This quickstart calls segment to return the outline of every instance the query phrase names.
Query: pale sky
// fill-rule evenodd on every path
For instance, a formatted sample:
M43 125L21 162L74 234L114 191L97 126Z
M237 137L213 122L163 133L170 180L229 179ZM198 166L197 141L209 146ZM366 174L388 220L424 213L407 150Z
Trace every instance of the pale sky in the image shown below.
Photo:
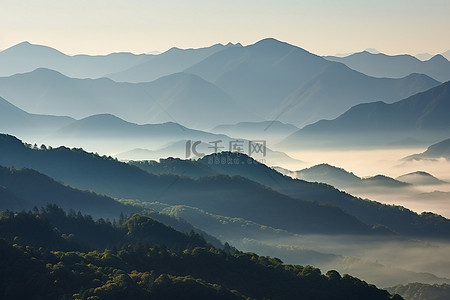
M168 0L0 0L0 51L23 41L50 46L68 54L103 54L122 51L137 53L147 53L155 50L164 51L174 46L182 48L198 48L218 43L239 42L248 45L268 36L293 44L320 55L357 52L371 47L388 54L414 54L426 52L434 54L450 50L450 0L296 0L280 0L276 1L262 0L196 0L192 1Z

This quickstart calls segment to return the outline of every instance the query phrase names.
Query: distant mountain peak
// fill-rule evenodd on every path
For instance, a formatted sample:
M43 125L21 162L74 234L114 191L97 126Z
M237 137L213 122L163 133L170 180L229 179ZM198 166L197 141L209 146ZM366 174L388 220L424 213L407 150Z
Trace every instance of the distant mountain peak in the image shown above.
M428 60L428 61L448 63L449 62L444 56L440 54L437 54L435 55Z
M424 171L417 171L402 175L396 178L396 180L398 180L412 184L421 185L436 185L445 184L446 182L439 179L429 173L428 173Z
M26 74L44 74L59 75L64 77L68 77L63 74L59 72L52 69L41 67L40 67L31 72L25 73Z
M274 38L270 37L267 38L261 39L261 40L256 43L256 44L261 43L284 43Z
M49 55L47 54L55 55L66 56L65 54L58 50L47 46L35 44L33 44L28 41L24 41L20 43L10 47L0 52L1 53L13 52L17 52L20 55L29 55L29 54L42 56L43 55Z
M428 176L432 176L432 175L424 171L414 171L416 172L412 172L405 175L415 175Z
M15 46L26 46L33 45L28 41L24 41L20 43Z
M242 44L240 43L235 43L229 42L224 46L229 47L242 47Z
M364 178L363 177L363 181L364 183L375 184L381 184L385 186L386 187L398 187L407 186L411 184L383 175L379 174L372 177Z
M274 38L265 38L249 46L254 46L273 47L284 47L295 48L293 47L300 48L285 42L281 41Z
M89 116L81 120L95 119L112 120L118 120L125 121L120 118L112 114L107 113L103 113L101 114L97 114Z
M376 49L374 48L368 48L363 51L364 52L365 52L373 54L377 54L381 53Z

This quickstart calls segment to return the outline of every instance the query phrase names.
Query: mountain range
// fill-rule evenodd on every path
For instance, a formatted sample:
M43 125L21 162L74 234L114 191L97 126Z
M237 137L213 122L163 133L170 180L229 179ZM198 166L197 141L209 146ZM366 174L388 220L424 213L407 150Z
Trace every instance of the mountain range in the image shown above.
M70 56L50 47L41 45L37 45L27 42L23 42L0 52L0 64L3 68L0 72L0 76L10 76L19 73L27 73L39 68L45 68L52 69L74 78L98 78L110 73L122 71L131 67L152 59L154 55L137 55L130 53L114 53L107 55L92 56L86 55L78 55Z
M365 51L344 57L324 56L327 60L343 63L352 69L370 76L377 77L402 78L413 73L418 73L427 75L441 82L445 82L450 80L450 62L443 56L438 54L425 61L422 61L415 57L410 55L398 55L392 56L380 53L375 54Z
M74 121L65 126L61 127L47 137L43 140L53 144L76 145L89 148L99 152L105 151L118 153L124 151L128 151L135 148L143 148L158 149L168 144L180 141L192 140L197 141L232 140L227 136L210 133L185 127L177 123L170 122L159 124L147 124L141 125L125 121L111 114L98 114ZM179 147L180 152L175 153L184 157L186 152L186 146L182 144ZM175 155L172 151L168 151L166 155Z
M64 145L76 147L82 147L91 151L113 154L117 157L124 160L149 159L155 159L163 157L185 157L196 156L194 150L199 153L210 154L222 149L231 150L232 146L237 143L243 152L250 153L249 145L257 141L264 143L264 153L258 156L270 165L281 163L299 165L303 162L294 159L282 152L270 150L269 146L274 145L270 135L259 134L260 139L247 140L188 128L173 122L158 124L147 124L141 125L125 121L111 114L104 114L94 115L78 120L72 118L30 114L14 106L4 99L0 97L0 106L3 108L0 113L3 117L0 121L1 129L6 133L15 134L25 139L29 139L33 141L39 141L39 144ZM272 124L272 121L256 125L261 129L262 124ZM216 151L214 149L214 142L218 142ZM294 127L290 125L282 125L288 127Z
M448 192L432 191L432 186L446 187L447 183L426 172L417 171L394 178L382 175L364 178L325 163L301 170L307 164L277 150L299 152L309 149L415 146L432 145L423 153L409 156L404 160L412 160L450 158L450 120L450 62L441 54L422 61L407 55L392 56L367 51L344 57L320 57L294 45L268 38L247 46L229 43L196 49L173 48L159 55L123 53L104 55L67 55L55 49L25 42L0 52L0 203L0 234L1 270L0 299L22 294L16 283L42 290L37 295L51 299L63 294L65 298L97 298L102 299L151 297L158 299L186 297L223 299L278 298L306 297L316 299L312 294L321 290L340 299L349 299L346 289L358 287L359 298L400 299L336 271L321 275L318 269L284 264L278 259L241 252L211 235L262 255L279 253L291 263L320 264L320 268L346 270L369 282L398 284L416 281L435 283L449 282L448 263L442 258L449 248L450 221L446 212L432 206L448 198ZM249 285L245 279L246 269L256 273ZM286 163L298 171L268 167ZM410 208L382 203L403 203ZM384 192L387 199L377 198ZM355 195L383 201L363 199Z
M129 83L117 83L109 79L73 79L48 69L38 69L30 73L14 75L10 77L0 78L0 86L2 96L14 105L28 112L43 114L64 115L79 119L96 114L109 113L135 123L150 123L175 122L194 128L204 127L209 128L216 122L225 123L231 120L236 121L246 118L251 118L252 114L240 109L238 104L225 93L212 84L207 82L195 75L184 73L173 74L159 79L150 83L137 84ZM208 114L203 113L208 110Z
M13 105L4 99L0 97L0 127L2 131L21 136L31 137L32 136L45 136L51 133L56 129L67 125L76 120L69 117L63 117L47 115L43 115L31 114L24 111Z
M130 53L114 53L106 55L68 55L50 47L41 45L37 45L27 42L23 42L0 52L0 64L3 68L0 72L0 76L9 76L20 73L27 73L39 68L45 68L57 71L69 77L78 78L96 78L107 77L116 81L129 82L149 82L170 74L178 73L200 61L210 55L227 47L238 47L242 45L232 43L226 45L218 44L203 48L195 49L181 49L174 47L163 53L157 55L143 54L138 55Z
M389 145L389 143L397 143L403 140L413 138L420 140L422 144L442 139L450 134L450 120L446 114L450 109L450 81L439 86L397 102L390 104L382 102L367 103L356 105L334 120L322 120L307 126L292 134L282 141L281 145L289 147L302 145L310 140L316 141L316 147L320 144L327 145L349 145L356 146L361 144L370 145Z
M363 178L359 177L352 173L340 168L326 164L321 164L294 172L294 176L299 179L302 179L308 181L326 183L331 185L340 189L350 190L358 188L368 190L375 189L398 188L403 188L409 186L409 184L398 179L394 179L383 175L379 175Z
M107 74L104 76L119 82L130 82L134 83L143 82L151 82L161 77L176 73L182 72L186 69L192 66L215 53L231 47L242 47L242 45L230 43L226 45L218 44L209 47L196 49L186 49L172 48L165 52L155 56L148 60L138 65L133 66L123 71L111 74Z
M298 126L302 126L324 118L336 117L355 104L380 100L393 102L436 86L439 82L425 75L413 74L400 79L374 78L355 71L340 63L332 62L292 45L272 39L266 39L249 46L229 45L193 50L173 50L144 62L136 63L146 72L155 72L156 66L178 60L192 63L200 61L178 73L174 73L161 77L157 77L175 70L170 65L158 75L148 75L150 79L159 78L149 83L119 83L106 79L74 79L48 69L48 64L42 64L39 69L31 72L0 78L1 96L13 104L31 113L65 115L79 119L95 114L110 113L132 122L147 123L177 122L185 126L206 130L222 124L233 124L245 121L249 122L277 120ZM155 69L151 64L155 58ZM14 51L10 49L0 53Z
M213 83L254 112L270 120L278 120L300 126L325 118L335 117L357 103L381 100L391 102L398 100L428 88L435 86L440 83L426 76L415 74L402 79L384 79L374 78L352 70L343 64L328 61L305 50L274 39L264 39L252 45L240 48L229 48L214 54L197 64L187 69L186 72L193 73Z

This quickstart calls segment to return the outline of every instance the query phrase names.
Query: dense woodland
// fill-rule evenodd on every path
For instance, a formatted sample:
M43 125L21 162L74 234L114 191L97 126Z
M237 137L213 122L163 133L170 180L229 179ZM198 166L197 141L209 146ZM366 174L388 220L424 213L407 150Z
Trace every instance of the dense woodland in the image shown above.
M278 259L240 252L227 244L221 249L212 246L196 233L183 234L148 217L135 214L112 222L101 219L94 221L92 217L71 211L67 213L55 205L49 205L44 209L15 213L6 210L0 217L0 298L7 299L197 299L401 299L349 275L341 275L334 270L322 275L320 270L310 266L285 265Z

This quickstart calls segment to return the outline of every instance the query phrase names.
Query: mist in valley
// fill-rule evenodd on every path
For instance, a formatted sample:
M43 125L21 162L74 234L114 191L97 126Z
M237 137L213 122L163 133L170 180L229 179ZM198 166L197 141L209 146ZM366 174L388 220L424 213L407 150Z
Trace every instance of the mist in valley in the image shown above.
M434 241L408 240L393 238L376 238L364 236L320 236L303 235L294 237L263 240L251 239L232 240L230 243L242 250L258 253L262 255L275 256L290 264L315 265L325 272L329 270L336 270L342 274L351 274L382 287L392 286L411 282L440 283L450 283L450 262L447 257L450 250L450 243L441 241Z
M419 171L428 173L444 182L438 185L430 184L413 184L409 186L401 187L368 186L360 187L350 187L338 188L347 192L353 195L387 204L400 205L419 213L426 212L433 212L449 218L450 216L450 160L443 158L423 160L402 160L411 154L423 152L426 148L406 148L404 149L384 149L349 151L325 151L321 150L313 151L286 152L291 156L306 162L306 167L310 167L322 163L327 163L333 166L342 168L362 178L375 176L381 174L392 178L396 178L402 175ZM284 166L290 170L298 170L290 166ZM289 175L295 177L294 173Z

